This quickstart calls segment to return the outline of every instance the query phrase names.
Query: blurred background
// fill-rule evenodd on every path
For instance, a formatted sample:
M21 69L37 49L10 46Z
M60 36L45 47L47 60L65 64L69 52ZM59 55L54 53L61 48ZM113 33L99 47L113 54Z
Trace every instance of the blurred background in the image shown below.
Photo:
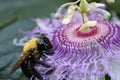
M20 47L14 46L12 42L14 38L20 38L24 36L17 30L21 29L25 31L31 30L36 26L35 22L32 21L33 18L41 18L50 17L50 14L56 12L57 8L62 4L66 2L75 1L77 0L0 0L0 80L26 80L26 79L22 73L20 69L18 69L15 73L10 76L9 74L10 70L14 64L19 55L22 50L22 47ZM120 16L120 11L119 7L120 3L120 0L115 0L117 1L113 4L107 4L107 8L110 12L114 12L117 13L118 16ZM103 0L94 0L95 1L99 2ZM105 0L102 1L106 3Z

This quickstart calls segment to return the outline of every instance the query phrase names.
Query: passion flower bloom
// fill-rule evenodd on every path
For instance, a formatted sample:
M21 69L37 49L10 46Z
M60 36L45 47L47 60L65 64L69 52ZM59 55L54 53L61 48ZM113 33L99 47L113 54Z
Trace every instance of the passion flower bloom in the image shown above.
M43 78L43 80L105 80L105 75L109 75L109 77L113 80L120 80L120 32L120 25L115 24L107 20L103 20L103 18L98 14L100 13L94 12L97 10L93 10L95 11L89 13L88 16L89 21L97 21L97 23L93 26L86 27L85 29L81 30L80 29L82 25L83 27L83 18L81 13L74 13L69 23L64 25L62 24L62 20L58 20L52 17L53 18L39 19L40 18L33 20L37 23L37 27L36 27L30 32L26 34L24 38L20 39L18 43L15 38L14 43L16 45L24 45L25 42L34 37L39 36L43 33L47 34L47 36L50 40L53 46L53 50L55 54L50 56L46 54L46 59L43 61L51 66L50 68L46 68L40 65L36 65L35 67L36 69L40 74Z

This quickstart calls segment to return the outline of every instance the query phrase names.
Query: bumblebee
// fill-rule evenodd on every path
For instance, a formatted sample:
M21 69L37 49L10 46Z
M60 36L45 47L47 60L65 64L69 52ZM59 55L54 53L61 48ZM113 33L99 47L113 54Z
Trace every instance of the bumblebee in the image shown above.
M34 69L35 64L39 64L45 67L49 67L48 68L51 66L39 60L40 58L45 57L45 53L47 55L55 54L54 53L51 49L52 49L52 45L48 38L44 35L46 34L40 34L42 35L38 38L33 38L31 39L27 42L26 43L23 48L23 51L17 60L15 64L12 69L11 68L10 74L14 73L16 70L17 69L20 67L21 67L22 71L25 75L26 76L29 78L31 78L33 74L34 75L40 80L43 80L41 74L40 76L40 72L39 74L35 68Z

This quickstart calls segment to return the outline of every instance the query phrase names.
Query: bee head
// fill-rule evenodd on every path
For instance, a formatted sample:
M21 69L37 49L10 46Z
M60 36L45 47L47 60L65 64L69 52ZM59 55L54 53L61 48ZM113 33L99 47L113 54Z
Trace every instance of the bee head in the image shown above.
M46 51L52 48L52 45L50 41L46 36L46 34L41 34L40 38L40 42L38 43L38 47L41 51L42 50Z

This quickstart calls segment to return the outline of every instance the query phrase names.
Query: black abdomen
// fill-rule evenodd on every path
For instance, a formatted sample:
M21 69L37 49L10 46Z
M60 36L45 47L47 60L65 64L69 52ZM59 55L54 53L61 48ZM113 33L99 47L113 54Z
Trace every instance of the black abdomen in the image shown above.
M22 71L27 78L28 76L29 80L32 76L31 71L30 73L30 69L28 69L28 64L27 64L24 62L22 62L21 67Z

